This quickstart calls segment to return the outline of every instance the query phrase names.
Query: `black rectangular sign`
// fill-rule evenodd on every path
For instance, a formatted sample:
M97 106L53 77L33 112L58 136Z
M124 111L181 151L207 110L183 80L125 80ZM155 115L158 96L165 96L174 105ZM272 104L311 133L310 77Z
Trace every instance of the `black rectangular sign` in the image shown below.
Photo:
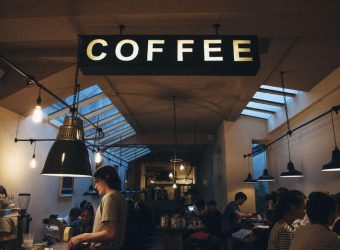
M175 35L137 35L133 36L125 35L92 35L90 36L82 36L79 65L83 73L89 75L212 75L222 75L245 76L256 75L260 67L257 36L221 36L215 35L211 36Z

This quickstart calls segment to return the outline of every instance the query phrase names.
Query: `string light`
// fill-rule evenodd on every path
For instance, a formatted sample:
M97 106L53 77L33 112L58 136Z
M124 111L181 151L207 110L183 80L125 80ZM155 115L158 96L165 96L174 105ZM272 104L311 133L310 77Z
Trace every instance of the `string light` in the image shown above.
M30 166L32 169L36 168L37 163L35 157L35 153L36 143L35 141L34 148L34 152L32 158L30 162Z
M185 168L183 164L181 164L180 167L180 171L183 171Z
M175 189L177 188L176 182L175 181L172 187Z
M172 179L173 177L173 175L171 171L169 174L169 178Z
M43 114L41 106L41 88L39 88L39 95L36 102L38 104L35 107L34 111L33 112L32 118L33 122L38 123L40 123L41 122L43 118Z
M95 155L95 161L97 164L101 163L102 159L102 156L100 151L99 148Z

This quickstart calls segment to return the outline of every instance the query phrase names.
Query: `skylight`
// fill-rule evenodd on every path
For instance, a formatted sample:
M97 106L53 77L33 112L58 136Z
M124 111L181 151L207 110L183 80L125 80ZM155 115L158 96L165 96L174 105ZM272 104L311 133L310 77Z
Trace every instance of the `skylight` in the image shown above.
M284 107L284 103L283 88L266 85L261 85L258 91L254 95L250 102L248 103L246 107L241 113L243 115L251 116L263 119L267 119ZM294 99L294 97L300 93L300 91L285 88L286 101L289 103Z
M101 89L96 85L94 85L81 91L80 90L78 108L79 112L92 122L102 128L105 135L100 141L100 146L110 146L137 133L136 132L119 111L105 95ZM103 154L112 159L112 155L118 158L111 160L117 163L123 161L128 162L140 157L151 152L145 145L141 147L132 147L125 153L120 155L109 147ZM61 102L57 102L44 109L44 113L47 114L50 122L58 127L62 125L64 120L65 115L70 115L69 110ZM88 121L84 120L84 126L85 138L91 138L95 137L96 130ZM73 99L73 95L65 98L64 101L70 105L72 105Z

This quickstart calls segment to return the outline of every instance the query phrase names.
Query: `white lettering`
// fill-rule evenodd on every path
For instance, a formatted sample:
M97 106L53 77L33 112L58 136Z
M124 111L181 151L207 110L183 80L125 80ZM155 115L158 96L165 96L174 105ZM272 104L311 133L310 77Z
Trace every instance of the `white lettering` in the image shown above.
M154 48L154 45L157 44L163 44L166 42L163 40L149 40L148 43L147 57L147 61L153 61L153 52L163 52L163 48Z
M191 48L184 48L183 45L186 44L194 44L194 40L178 40L177 43L177 61L183 61L183 53L186 52L193 52L193 49Z
M117 45L115 51L117 58L122 61L130 61L136 58L138 54L139 50L139 47L137 43L133 40L129 39L127 39L120 41ZM129 56L123 56L121 52L121 48L126 44L128 44L132 45L133 49L132 54Z
M251 44L251 41L249 40L233 40L233 45L234 61L253 61L253 58L251 57L240 57L240 52L251 52L250 48L240 48L239 45L242 44Z
M102 52L99 56L97 56L93 55L93 48L95 44L100 44L105 47L106 46L108 46L108 44L105 40L101 39L96 39L92 41L88 44L86 51L88 58L94 61L98 61L101 60L106 57L107 53Z
M221 48L219 47L215 47L211 48L210 45L211 44L221 44L221 40L204 40L204 60L207 61L223 61L223 57L214 56L216 57L214 57L210 55L210 52L221 52Z

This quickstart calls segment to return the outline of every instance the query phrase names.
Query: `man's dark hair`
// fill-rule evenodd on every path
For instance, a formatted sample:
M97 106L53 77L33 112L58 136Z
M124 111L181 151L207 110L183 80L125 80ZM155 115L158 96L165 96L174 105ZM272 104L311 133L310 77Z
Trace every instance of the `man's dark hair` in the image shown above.
M69 215L69 217L74 218L76 218L80 216L81 214L81 209L78 207L74 207L70 210Z
M335 201L331 196L321 192L313 192L313 194L309 196L309 198L306 204L306 210L308 217L310 220L312 224L319 224L324 225L328 224L329 218L332 213L335 213L336 206L336 202Z
M0 186L0 194L4 194L5 196L6 198L7 196L7 192L5 187L1 185Z
M239 192L235 194L235 201L240 199L247 200L247 198L246 194L243 193L243 192Z
M206 205L209 206L217 206L217 202L215 200L211 200L209 201L208 201Z
M110 188L116 190L120 190L121 188L121 181L119 176L116 170L113 166L107 165L106 165L97 169L94 174L94 178L102 179Z

